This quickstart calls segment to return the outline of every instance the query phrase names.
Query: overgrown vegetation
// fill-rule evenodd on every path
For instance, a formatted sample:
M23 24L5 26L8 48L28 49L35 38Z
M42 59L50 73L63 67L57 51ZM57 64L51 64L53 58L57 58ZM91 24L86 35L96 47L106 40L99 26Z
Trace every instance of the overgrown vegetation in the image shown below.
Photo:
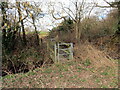
M30 70L32 70L36 68L36 67L40 67L43 63L44 65L44 60L45 62L50 59L47 59L49 55L48 54L46 59L47 50L46 47L47 49L46 43L43 43L42 39L38 37L40 32L38 32L35 23L35 19L40 16L42 16L41 12L42 12L38 6L34 3L30 4L29 2L22 2L24 3L16 2L16 3L12 5L11 3L5 2L1 2L0 4L0 8L3 16L2 17L1 30L2 28L2 66L3 76L9 74L13 73L26 72ZM32 19L33 23L32 24L34 27L34 31L32 31L31 33L27 33L30 32L25 29L25 27L24 22L27 18ZM12 14L6 13L10 10L9 6L10 7L18 14L10 13ZM23 15L23 12L26 12L26 15ZM46 62L49 63L49 62L50 61Z
M118 88L118 75L117 66L120 56L120 41L119 37L120 33L119 34L120 29L119 26L120 22L119 17L120 17L119 2L117 5L119 9L113 9L109 12L105 18L100 19L96 16L92 15L93 16L87 16L83 18L82 15L84 8L81 7L86 5L84 3L80 4L76 1L74 4L76 11L74 19L70 14L68 14L69 18L67 17L62 17L59 19L64 19L58 26L53 28L49 33L39 31L36 24L38 19L40 22L40 18L44 17L41 8L38 8L40 4L25 2L17 2L12 5L6 2L1 2L0 7L2 16L1 17L1 25L0 29L2 30L2 76L5 76L0 80L3 80L3 87L7 88L8 87L12 88L13 87L31 87L47 88L45 87L52 88L50 87L59 88L70 87L74 88L78 87L79 88ZM74 43L74 60L69 60L65 59L64 62L56 63L53 62L53 56L51 56L51 52L50 48L53 44L59 42ZM27 28L25 28L25 22L30 23L35 28L31 31ZM9 14L9 10L12 8L16 13ZM53 13L51 10L53 18L58 19L54 17ZM81 5L80 9L81 10L77 9ZM64 11L64 7L63 8Z
M39 68L24 74L22 73L21 73L14 75L10 75L3 77L3 87L6 88L25 88L45 88L67 88L65 87L72 88L107 88L118 88L118 81L117 77L118 77L116 73L117 73L117 68L109 67L104 66L106 67L96 69L95 67L91 65L88 67L87 67L82 64L79 64L82 62L79 60L72 60L62 63L57 63L52 65L48 67Z

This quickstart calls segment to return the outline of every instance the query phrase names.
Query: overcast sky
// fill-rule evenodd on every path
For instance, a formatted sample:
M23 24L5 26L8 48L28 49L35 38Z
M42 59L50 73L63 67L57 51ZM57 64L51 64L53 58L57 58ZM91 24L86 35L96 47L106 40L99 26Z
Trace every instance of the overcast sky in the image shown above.
M73 13L75 11L74 8L73 4L71 3L77 0L17 0L19 1L23 2L21 1L26 1L33 2L31 1L38 2L42 2L42 7L39 7L42 9L43 13L48 13L49 12L48 9L47 3L48 3L50 2L55 3L56 7L55 8L57 11L62 13L62 15L68 15L64 13L63 13L61 8L60 10L60 4L58 4L59 2L63 3L65 7L69 7L72 11L73 9ZM41 18L39 22L37 23L39 31L40 30L45 30L52 29L55 25L56 27L56 23L60 23L62 21L60 20L57 21L53 19L50 15L45 14L44 18ZM100 19L101 17L104 18L105 17L111 8L94 8L91 14L92 15L97 15ZM103 1L105 0L84 0L88 3L93 2L95 2L102 6L103 5L104 6L109 5ZM16 1L14 0L9 0L9 2L13 3ZM113 0L106 0L109 1L115 1ZM79 0L77 1L81 1L83 0ZM6 0L1 0L4 1Z
M71 8L71 10L76 11L72 8L74 7L72 3L70 2L72 1L73 2L77 0L75 0L43 0L44 3L51 2L49 1L56 3L56 11L57 10L59 11L57 12L62 12L60 8L59 9L60 5L58 4L57 3L61 2L65 4L64 6ZM53 22L54 20L55 22L54 23L59 23L62 21L58 20L60 21L56 21L54 19L50 17L49 16L50 15L45 16L41 21L43 25L43 22L45 24L43 28L45 28L45 30L48 29L52 29L53 25L54 26ZM104 18L110 10L112 8L94 8L92 12L91 11L91 15L95 15L96 12L96 15L100 18ZM87 2L93 2L94 1L98 3L99 5L104 6L109 5L103 1L105 0L84 0ZM45 6L47 5L43 5L43 11L47 12L45 11L49 9ZM112 0L107 0L110 1L114 1ZM80 0L78 0L78 1L82 1Z

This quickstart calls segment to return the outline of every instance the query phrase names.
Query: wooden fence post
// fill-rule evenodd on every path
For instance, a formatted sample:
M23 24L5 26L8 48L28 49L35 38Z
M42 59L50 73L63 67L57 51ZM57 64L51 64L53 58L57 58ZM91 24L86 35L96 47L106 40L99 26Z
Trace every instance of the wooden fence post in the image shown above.
M57 46L58 52L58 63L59 61L59 42L58 44L58 48Z
M71 59L73 59L73 43L69 43L71 44Z
M54 51L55 59L55 63L57 61L56 58L57 51L56 53L56 51L57 47L56 49L56 44L54 44Z

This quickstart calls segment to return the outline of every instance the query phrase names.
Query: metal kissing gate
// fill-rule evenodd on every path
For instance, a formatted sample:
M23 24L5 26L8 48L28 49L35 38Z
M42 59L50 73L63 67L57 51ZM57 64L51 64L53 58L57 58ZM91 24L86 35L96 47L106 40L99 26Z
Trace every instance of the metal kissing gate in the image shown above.
M73 43L56 43L58 44L54 44L54 53L55 59L54 57L55 62L58 61L58 63L61 59L65 58L69 59L73 59Z

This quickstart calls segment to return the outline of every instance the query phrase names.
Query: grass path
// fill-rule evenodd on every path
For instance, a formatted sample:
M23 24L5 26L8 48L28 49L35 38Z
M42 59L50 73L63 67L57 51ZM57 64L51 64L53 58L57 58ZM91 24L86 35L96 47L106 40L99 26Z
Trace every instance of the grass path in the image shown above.
M118 86L118 76L117 67L111 68L113 67L104 67L104 66L97 69L90 64L84 64L87 62L82 62L79 60L67 60L63 63L57 63L52 65L48 67L39 68L24 74L22 73L14 75L8 75L0 79L4 80L3 81L3 86L1 87L8 88L117 88Z

